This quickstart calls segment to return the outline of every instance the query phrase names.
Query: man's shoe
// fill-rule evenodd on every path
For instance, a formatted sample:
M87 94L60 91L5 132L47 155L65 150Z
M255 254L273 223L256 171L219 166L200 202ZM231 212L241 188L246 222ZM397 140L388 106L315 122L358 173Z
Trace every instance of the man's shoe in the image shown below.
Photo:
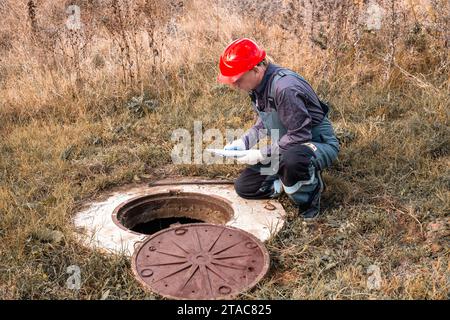
M280 196L283 192L283 187L280 178L278 178L278 175L274 175L270 176L264 181L259 189L259 192L266 193L270 193L269 197L271 198L275 198Z
M273 188L273 193L271 197L272 198L276 198L280 196L283 192L283 186L280 179L278 179L273 181L272 190Z

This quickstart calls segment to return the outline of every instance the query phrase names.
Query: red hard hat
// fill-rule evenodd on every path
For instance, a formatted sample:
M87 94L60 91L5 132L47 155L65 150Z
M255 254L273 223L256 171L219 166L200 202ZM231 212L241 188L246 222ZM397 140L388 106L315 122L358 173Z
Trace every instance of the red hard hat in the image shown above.
M253 41L246 38L242 38L234 41L227 46L220 58L219 66L220 70L217 80L223 83L229 84L233 83L246 72L250 70L265 58L266 52L262 49Z

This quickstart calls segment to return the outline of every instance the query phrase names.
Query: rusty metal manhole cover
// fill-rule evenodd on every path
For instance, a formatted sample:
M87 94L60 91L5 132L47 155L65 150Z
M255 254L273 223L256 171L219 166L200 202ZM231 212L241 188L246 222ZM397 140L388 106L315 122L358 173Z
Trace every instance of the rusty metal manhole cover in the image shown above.
M196 223L172 227L161 231L147 238L135 251L132 258L132 266L133 272L138 280L144 287L165 297L177 299L227 299L253 287L266 273L269 267L269 255L263 244L254 236L242 230L227 226L202 223Z

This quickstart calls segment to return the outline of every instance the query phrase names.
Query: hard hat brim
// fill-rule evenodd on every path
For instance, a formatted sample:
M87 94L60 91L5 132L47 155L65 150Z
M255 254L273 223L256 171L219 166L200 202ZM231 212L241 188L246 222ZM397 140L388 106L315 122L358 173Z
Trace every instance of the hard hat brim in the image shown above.
M230 76L225 76L221 74L220 73L217 77L217 81L226 84L231 84L237 81L243 74L247 72L247 70L236 75Z

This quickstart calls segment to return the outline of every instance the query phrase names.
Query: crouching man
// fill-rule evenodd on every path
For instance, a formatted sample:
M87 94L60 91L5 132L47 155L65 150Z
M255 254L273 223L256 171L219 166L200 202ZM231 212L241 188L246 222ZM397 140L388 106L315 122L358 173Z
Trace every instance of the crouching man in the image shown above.
M247 199L260 199L277 197L284 191L298 206L300 215L307 219L313 219L320 214L320 198L325 186L320 172L331 165L338 155L339 144L328 116L329 107L321 101L307 81L293 71L268 62L265 51L252 40L244 38L234 41L226 47L220 58L218 81L249 93L254 111L257 113L257 122L242 137L226 145L226 150L251 150L246 156L236 159L240 162L248 164L235 182L235 189L238 195ZM267 133L272 139L272 145L261 150L251 149Z

